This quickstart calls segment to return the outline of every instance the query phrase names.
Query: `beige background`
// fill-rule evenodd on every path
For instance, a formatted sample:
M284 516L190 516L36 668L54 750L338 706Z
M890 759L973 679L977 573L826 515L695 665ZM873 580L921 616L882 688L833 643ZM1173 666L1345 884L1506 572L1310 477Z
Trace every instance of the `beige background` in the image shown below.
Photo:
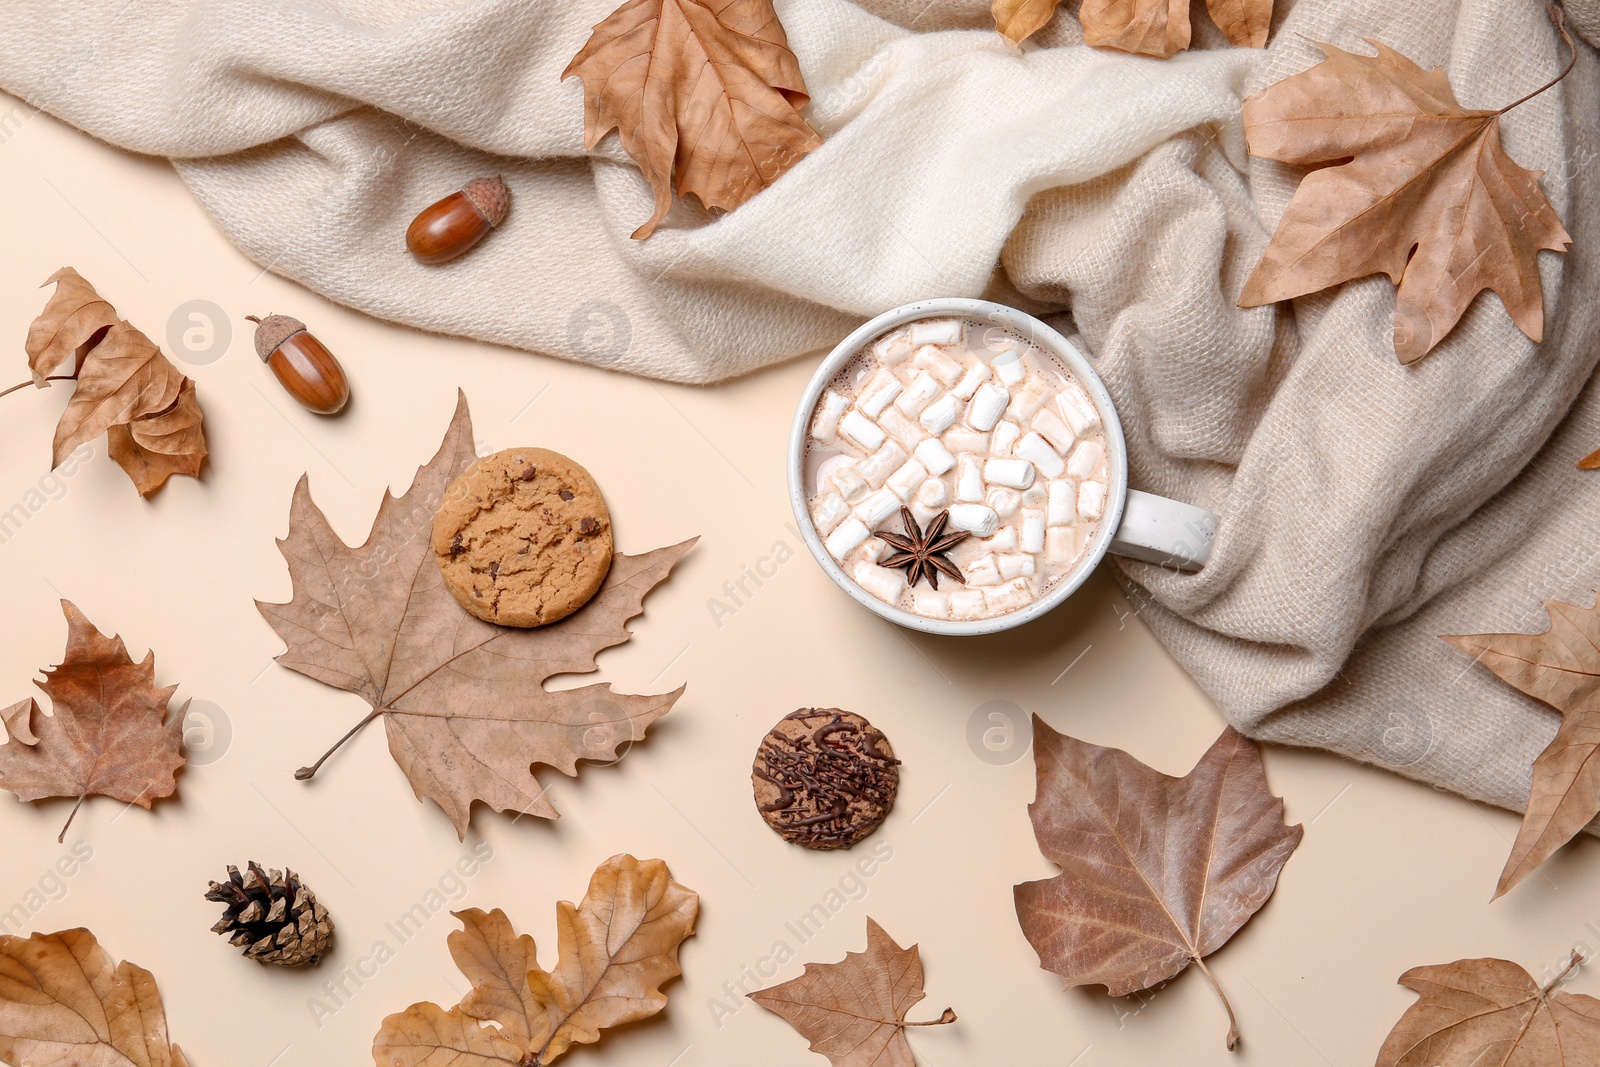
M596 863L619 850L666 859L678 879L701 893L704 912L665 1014L570 1054L572 1065L821 1064L794 1032L753 1004L718 1016L714 1006L782 941L798 953L775 980L862 946L867 915L925 955L929 1017L953 1005L961 1022L913 1036L921 1064L1367 1064L1413 995L1393 983L1407 967L1479 955L1505 956L1540 972L1580 942L1600 947L1600 847L1582 840L1498 904L1487 902L1518 819L1318 752L1268 750L1268 778L1307 833L1269 905L1213 960L1246 1035L1238 1056L1223 1051L1223 1012L1197 972L1143 997L1112 999L1093 989L1063 992L1021 937L1010 902L1013 883L1052 874L1030 836L1031 759L990 763L968 742L968 723L986 702L1005 701L1081 738L1125 748L1167 773L1185 773L1223 724L1205 697L1164 654L1107 573L1038 625L989 639L941 640L899 631L849 603L811 562L790 527L781 467L791 405L811 370L808 359L712 390L664 386L488 346L422 335L338 308L252 265L221 238L164 162L122 155L0 95L0 197L6 205L0 324L12 380L26 377L22 338L47 295L35 287L61 265L75 265L136 325L164 344L169 319L190 300L212 301L234 320L232 346L215 362L185 366L182 345L164 345L197 381L214 455L202 481L179 479L145 503L96 441L93 460L67 480L47 478L50 436L65 395L24 390L0 400L0 512L20 502L29 518L0 544L7 621L0 649L0 703L25 697L38 668L59 660L66 628L56 601L67 596L136 654L155 648L158 681L218 708L174 799L149 812L92 799L62 846L54 838L71 802L20 805L0 797L0 917L22 908L33 930L91 926L112 953L155 971L175 1033L197 1067L363 1064L382 1016L423 998L451 1004L465 991L444 946L454 921L442 910L404 944L386 925L422 903L460 857L487 841L494 858L463 885L445 881L450 907L502 907L552 954L554 901L579 898ZM482 450L529 443L569 452L605 486L622 550L641 551L699 533L704 539L636 624L633 643L602 656L600 677L636 693L689 685L685 699L621 765L553 781L558 824L478 812L464 845L435 806L417 803L373 727L332 760L312 785L291 778L363 714L361 701L274 665L281 644L251 602L289 596L287 570L274 545L301 472L343 537L362 541L384 489L402 491L442 438L459 385L468 393ZM847 878L859 854L811 854L783 845L753 811L746 772L758 738L779 715L805 704L837 704L869 714L907 762L897 811L871 841L893 855L858 886ZM249 858L300 870L336 916L340 946L318 971L290 973L250 965L208 930L218 909L201 898L207 879ZM332 421L299 410L252 355L244 314L300 316L342 358L355 384L351 410ZM786 927L842 883L852 894L806 944ZM714 619L710 601L756 566L770 573L734 611ZM80 840L93 858L62 883L48 872ZM1569 988L1600 995L1600 979L1585 972ZM373 966L378 941L394 958Z

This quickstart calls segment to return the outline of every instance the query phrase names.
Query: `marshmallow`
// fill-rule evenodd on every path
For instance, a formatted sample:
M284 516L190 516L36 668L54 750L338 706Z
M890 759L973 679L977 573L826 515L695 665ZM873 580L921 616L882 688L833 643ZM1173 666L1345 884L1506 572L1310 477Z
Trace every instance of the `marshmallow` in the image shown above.
M1080 436L1100 425L1100 418L1097 410L1089 397L1076 382L1068 382L1057 396L1057 407L1072 428L1075 435Z
M869 453L882 446L886 436L882 429L858 410L851 410L842 417L839 424L839 431L848 440Z
M879 425L897 442L908 450L914 449L926 436L921 428L895 408L890 406L879 417Z
M892 516L896 515L902 503L901 498L891 489L883 488L869 495L856 505L853 512L855 517L870 529L874 529Z
M872 345L872 354L882 366L891 366L903 360L911 354L913 347L909 339L909 330L901 328L883 336Z
M1057 452L1064 456L1072 447L1076 438L1074 431L1054 412L1048 409L1043 409L1035 414L1032 421L1032 429L1046 439Z
M825 541L825 547L834 558L842 561L847 554L863 543L871 536L871 532L864 523L852 517L840 524Z
M813 522L820 535L827 535L844 518L849 509L842 497L837 492L828 492L817 500L812 509Z
M966 407L966 422L975 429L983 431L991 431L1000 420L1010 399L1010 395L1007 390L989 381L980 386ZM850 418L847 414L845 421Z
M881 369L859 390L856 405L868 418L876 418L900 394L904 387L900 381L888 369Z
M1098 481L1088 481L1079 486L1077 505L1080 515L1090 520L1100 518L1103 512L1107 491L1105 483Z
M1010 525L1002 528L992 536L981 541L981 547L989 553L998 555L1004 553L1015 553L1018 548L1018 541L1016 531Z
M815 439L824 442L831 442L836 439L839 419L849 404L849 399L830 388L824 395L818 406L817 412L812 425L812 434Z
M947 618L950 614L950 594L920 587L913 591L915 613L932 618Z
M862 550L862 557L873 564L880 563L890 551L888 544L877 537L872 537L865 545Z
M955 345L962 342L964 334L964 324L960 319L946 318L924 320L911 324L909 332L910 343L914 346L931 345Z
M1026 369L1022 361L1021 354L1014 346L997 353L990 362L994 375L1000 382L1009 387L1020 383L1026 375Z
M1045 512L1034 509L1025 509L1022 514L1020 546L1025 553L1041 553L1044 549L1045 536L1047 525Z
M922 484L917 493L916 498L917 502L929 508L936 509L943 508L949 501L949 489L945 482L938 478L930 478Z
M1049 482L1049 489L1047 519L1048 525L1054 527L1074 524L1077 520L1076 500L1077 496L1077 484L1069 479Z
M1077 536L1076 530L1071 527L1056 526L1047 529L1045 554L1048 562L1057 565L1069 565L1075 562L1078 557Z
M1012 451L1014 445L1021 435L1021 428L1017 423L1007 419L1002 421L996 426L991 435L989 451L997 456L1004 456Z
M955 466L956 459L938 438L928 438L915 447L914 455L923 465L929 474L935 476L942 475Z
M1049 393L1036 383L1031 383L1019 392L1015 393L1006 413L1020 422L1026 423L1039 411L1043 408L1049 398Z
M1008 612L1025 606L1034 599L1033 591L1025 578L1017 578L998 587L984 590L986 602L990 611L994 613Z
M1007 518L1016 513L1020 504L1020 495L1012 489L997 487L988 489L984 501L1002 518Z
M1022 503L1025 507L1038 508L1045 504L1048 498L1048 491L1046 483L1036 480L1034 484L1022 493Z
M899 600L906 587L905 572L895 569L889 569L866 563L860 563L854 568L853 577L859 586L876 597L892 604Z
M986 483L1017 489L1025 489L1032 485L1035 477L1035 471L1032 463L1024 459L988 459L984 466L983 476Z
M1031 554L1021 553L1011 553L997 556L997 562L1002 580L1007 580L1023 577L1030 577L1034 575L1036 570L1035 560Z
M908 506L912 513L915 520L921 528L926 529L931 521L937 517L944 509L942 505L938 506L928 506L915 498ZM927 485L935 484L931 480Z
M1011 448L1012 454L1030 462L1037 468L1038 472L1048 478L1059 478L1065 469L1065 462L1052 446L1038 433L1028 432Z
M981 538L991 536L999 527L999 517L994 509L984 504L972 503L958 503L950 507L948 525L955 530L965 530Z
M988 448L989 435L971 430L957 428L948 431L942 435L942 441L949 451L956 454L965 453L981 453Z
M992 371L989 365L980 361L968 367L964 375L951 390L953 394L964 400L969 400L978 387L992 375Z
M985 492L981 468L976 457L964 455L958 458L958 472L956 484L956 500L973 503L983 500Z
M967 586L974 587L998 585L1000 581L999 569L995 556L991 554L982 557L968 565L964 570Z
M924 370L918 372L904 392L895 401L895 407L908 418L915 418L944 390L940 382Z
M928 372L945 387L953 386L961 375L964 369L962 364L938 347L930 344L917 349L913 362L917 366Z
M843 466L832 473L829 479L846 502L853 502L866 492L868 487L865 481L855 469L849 457L838 457L847 461L847 465Z
M981 590L964 590L953 592L950 597L950 613L953 618L962 619L969 619L981 617L987 612L987 603Z
M919 421L928 432L935 435L941 434L953 424L961 407L959 399L948 393L928 407L922 414Z
M1090 478L1097 470L1104 456L1104 448L1096 441L1083 441L1074 449L1067 465L1067 471L1072 477L1082 480Z
M876 489L882 486L889 476L907 460L907 453L895 442L888 442L870 456L858 462L855 468L868 487Z
M909 501L928 478L928 471L919 461L913 459L907 461L890 476L886 485L903 502Z

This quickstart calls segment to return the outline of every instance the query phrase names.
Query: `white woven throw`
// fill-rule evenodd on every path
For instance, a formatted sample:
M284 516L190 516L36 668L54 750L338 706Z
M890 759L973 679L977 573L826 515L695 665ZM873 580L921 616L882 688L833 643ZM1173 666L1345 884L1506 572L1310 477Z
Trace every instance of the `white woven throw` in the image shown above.
M1553 76L1565 59L1541 2L1517 0L1285 0L1266 51L1203 47L1164 63L1078 47L1071 6L1020 56L985 28L987 0L778 0L814 99L809 116L828 141L767 192L720 220L686 205L647 243L627 237L651 212L646 184L611 139L592 157L582 150L582 89L559 74L615 0L177 0L157 5L114 0L9 0L0 46L0 88L127 150L165 155L219 224L252 258L332 298L384 318L681 382L714 382L832 344L864 316L923 296L986 295L1055 317L1084 335L1129 428L1133 485L1206 505L1225 517L1212 564L1192 577L1126 566L1142 615L1235 724L1257 737L1331 749L1509 808L1524 803L1531 761L1554 734L1556 714L1500 683L1434 635L1544 627L1541 597L1588 603L1600 573L1600 475L1572 470L1574 459L1600 445L1600 397L1585 387L1600 351L1596 160L1600 158L1600 66L1586 44L1572 78L1503 120L1509 152L1536 170L1576 242L1569 256L1543 255L1547 340L1537 348L1517 332L1495 297L1481 297L1451 337L1418 367L1399 367L1389 343L1393 286L1371 278L1276 309L1238 310L1234 300L1297 183L1287 168L1245 157L1238 113L1243 96L1317 62L1313 39L1361 50L1363 36L1383 40L1426 66L1445 65L1464 105L1497 108ZM474 176L500 172L514 191L513 215L484 248L441 270L414 265L399 238L417 209ZM1573 0L1573 24L1594 34L1597 0ZM1220 43L1202 16L1196 43Z

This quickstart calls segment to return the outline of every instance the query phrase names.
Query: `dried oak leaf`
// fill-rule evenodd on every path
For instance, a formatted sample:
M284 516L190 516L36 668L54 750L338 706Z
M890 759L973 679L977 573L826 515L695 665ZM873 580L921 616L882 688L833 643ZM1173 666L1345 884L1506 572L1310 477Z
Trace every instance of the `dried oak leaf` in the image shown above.
M544 682L556 675L594 672L598 652L629 640L628 621L642 612L642 601L698 539L636 556L617 554L601 590L581 610L554 624L527 630L495 626L469 615L445 585L431 546L432 523L447 486L476 459L470 415L463 393L441 447L401 498L386 493L365 545L345 546L311 498L305 476L295 489L288 536L277 543L289 565L295 595L287 604L256 602L259 609L287 646L277 663L362 698L373 708L333 749L376 718L383 718L391 752L419 799L432 799L446 812L463 840L475 800L495 810L557 818L532 767L540 764L576 777L579 760L614 761L678 700L684 687L662 695L636 696L616 693L605 683L560 691L546 691ZM295 775L302 780L312 776L332 752Z
M655 214L632 234L637 240L649 237L671 207L675 181L678 196L696 195L707 207L733 210L767 187L822 142L799 112L810 101L800 69L770 0L628 0L597 27L561 77L580 76L585 86L586 146L591 150L614 128L624 148L648 178L654 192Z
M1544 603L1552 625L1540 634L1442 635L1444 639L1469 654L1510 685L1558 710L1563 719L1555 737L1533 764L1531 789L1524 818L1494 894L1496 899L1528 875L1600 813L1600 646L1600 611L1551 600Z
M1079 13L1086 45L1164 58L1188 48L1191 41L1190 0L1083 0ZM1273 10L1273 0L1207 0L1208 13L1232 44L1243 47L1263 47L1267 41ZM998 31L1017 44L1046 26L1062 0L993 0L992 12Z
M457 1006L447 1011L432 1003L420 1003L386 1018L373 1044L373 1058L378 1067L421 1067L447 1063L454 1067L530 1066L551 1063L575 1044L597 1042L602 1029L650 1017L667 1005L659 986L681 973L677 955L682 942L694 932L699 896L673 880L664 861L613 856L598 867L581 904L557 903L559 957L553 972L539 967L533 938L516 934L504 912L473 909L454 913L464 926L448 938L452 958L473 987Z
M943 1025L956 1021L956 1014L947 1007L937 1021L907 1022L905 1018L912 1006L924 998L923 973L918 946L902 949L872 918L867 918L867 949L860 953L847 952L844 960L836 964L807 964L800 978L747 995L758 1004L783 1018L809 1042L810 1050L826 1056L834 1067L914 1067L915 1061L904 1031L907 1026Z
M1304 177L1239 299L1239 307L1253 307L1309 294L1340 283L1382 273L1397 285L1394 331L1395 353L1404 365L1418 361L1443 340L1478 294L1487 288L1497 293L1517 326L1534 342L1543 339L1543 303L1537 259L1540 250L1565 251L1571 239L1537 182L1542 173L1523 169L1505 153L1500 137L1500 117L1523 100L1496 111L1463 108L1441 67L1429 72L1387 46L1370 40L1379 53L1368 57L1323 44L1326 61L1251 96L1242 107L1249 152L1295 166L1320 167Z
M0 748L0 786L13 792L25 803L47 798L76 797L79 807L88 795L105 796L149 809L154 801L176 793L176 772L183 766L182 737L187 701L174 712L168 706L177 685L155 688L153 650L139 663L132 662L120 637L106 638L70 601L61 601L70 628L62 664L45 671L45 681L35 683L52 699L52 716L42 716L31 698L1 712L9 737Z
M28 938L0 935L0 1061L22 1067L68 1067L188 1067L181 1049L169 1042L163 1004L153 974L131 962L114 963L89 930L75 929L52 934L35 934Z
M1035 715L1033 722L1037 788L1030 814L1041 852L1064 870L1054 878L1017 885L1014 898L1021 927L1045 968L1065 978L1067 987L1099 983L1118 997L1172 978L1194 961L1215 987L1229 1014L1228 1048L1236 1048L1238 1033L1232 1009L1204 962L1257 912L1272 894L1281 868L1302 839L1302 827L1284 825L1282 800L1270 793L1256 743L1227 727L1187 776L1178 779L1158 772L1123 751L1088 744L1055 731Z
M1521 966L1497 958L1464 959L1448 964L1411 968L1398 981L1421 996L1404 1012L1378 1053L1376 1067L1481 1067L1492 1064L1508 1067L1589 1067L1600 1062L1600 1000L1584 995L1553 991L1582 961L1575 951L1565 971L1541 988Z

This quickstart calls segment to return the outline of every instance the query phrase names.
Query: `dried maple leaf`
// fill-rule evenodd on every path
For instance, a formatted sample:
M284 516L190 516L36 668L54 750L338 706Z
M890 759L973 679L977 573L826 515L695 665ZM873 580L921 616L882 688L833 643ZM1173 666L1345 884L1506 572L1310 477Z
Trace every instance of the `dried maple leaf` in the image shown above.
M1402 364L1417 362L1445 338L1477 295L1487 288L1497 293L1517 326L1534 342L1543 339L1543 303L1537 260L1539 250L1565 251L1571 240L1537 182L1541 173L1520 168L1505 151L1500 140L1500 117L1538 92L1496 111L1462 108L1442 68L1426 71L1395 50L1373 40L1378 55L1366 56L1319 44L1327 60L1249 97L1242 108L1250 153L1297 166L1321 166L1304 177L1239 299L1240 307L1252 307L1305 295L1350 280L1385 273L1397 286L1394 331L1395 351Z
M106 638L70 601L61 601L70 628L63 663L46 671L45 681L35 683L52 699L52 716L41 716L32 698L11 706L2 714L10 739L0 747L0 786L14 792L24 803L46 798L76 797L78 802L67 821L68 827L86 796L101 795L149 809L153 801L175 794L177 770L183 766L182 733L187 701L173 713L168 706L177 685L155 688L153 650L139 663L132 662L120 637Z
M28 938L0 935L0 1060L21 1067L45 1067L49 1065L99 1067L187 1067L187 1061L178 1046L169 1043L163 1003L152 973L130 962L114 963L89 930L76 929L52 934L35 934Z
M1194 961L1217 991L1229 1014L1228 1048L1236 1048L1238 1033L1232 1010L1203 959L1221 947L1271 897L1281 868L1302 839L1302 827L1284 825L1282 800L1269 792L1257 745L1228 727L1187 776L1173 779L1119 750L1092 745L1059 733L1034 716L1037 793L1029 811L1041 852L1064 871L1051 879L1017 885L1014 899L1022 928L1045 968L1065 977L1067 987L1099 983L1119 997L1172 978Z
M1541 988L1522 967L1498 958L1465 959L1449 964L1411 968L1398 981L1421 995L1406 1011L1387 1038L1378 1055L1376 1067L1481 1067L1492 1064L1508 1067L1589 1067L1600 1062L1600 1000L1584 995L1552 991L1582 963L1582 956L1574 951L1565 971Z
M624 148L647 176L655 196L655 214L632 235L637 239L648 238L670 209L675 182L678 196L696 195L707 207L733 210L767 187L822 142L799 112L809 101L801 71L770 0L628 0L597 27L561 77L580 76L585 86L586 146L591 150L614 128Z
M618 694L604 683L548 692L543 683L555 675L593 672L598 652L629 640L627 621L641 613L643 598L666 577L696 539L638 556L615 555L603 587L587 605L562 621L532 630L502 628L470 616L445 585L430 544L433 519L447 486L475 460L471 422L464 393L440 448L400 499L386 493L366 544L353 548L342 543L312 499L304 476L295 489L288 536L277 542L289 565L295 597L285 604L256 603L287 647L278 663L367 700L373 710L313 765L295 773L308 780L337 748L373 719L384 718L391 753L420 799L432 799L444 810L464 840L473 802L550 819L558 817L531 768L537 763L575 777L579 760L614 761L678 700L684 689L650 697Z
M859 953L847 952L844 960L836 964L807 964L800 978L749 994L749 998L783 1018L809 1042L810 1050L826 1056L834 1067L914 1067L915 1061L904 1032L906 1027L942 1025L956 1021L956 1014L947 1007L937 1021L907 1022L905 1018L912 1006L924 998L922 966L918 946L902 949L870 916L867 920L867 949Z
M138 416L129 422L112 425L108 431L109 456L131 477L142 496L151 494L173 474L198 476L207 452L200 410L192 380L183 378L178 396L169 408L157 413Z
M596 870L581 904L557 904L559 958L553 972L539 967L533 938L516 934L504 912L473 909L455 913L464 928L448 937L452 957L473 986L464 999L448 1012L433 1003L420 1003L385 1019L372 1047L378 1067L416 1067L447 1063L454 1067L530 1066L551 1063L573 1045L599 1041L601 1029L653 1016L668 1003L659 986L680 974L678 947L694 932L699 896L673 880L664 862L623 855L612 856Z
M1164 58L1188 48L1191 38L1190 0L1083 0L1079 13L1086 45ZM1267 41L1274 0L1207 0L1208 13L1232 44L1244 47L1263 47ZM1061 0L993 0L992 12L998 31L1017 44L1047 25Z
M57 271L44 284L55 284L56 288L42 313L30 326L25 348L35 384L44 387L48 376L76 357L81 358L119 318L112 306L73 268L66 267Z
M1600 611L1553 601L1544 601L1552 625L1541 634L1443 635L1443 639L1464 650L1510 685L1558 710L1563 718L1557 734L1533 764L1529 801L1520 829L1493 896L1498 898L1528 875L1600 813L1600 646Z

